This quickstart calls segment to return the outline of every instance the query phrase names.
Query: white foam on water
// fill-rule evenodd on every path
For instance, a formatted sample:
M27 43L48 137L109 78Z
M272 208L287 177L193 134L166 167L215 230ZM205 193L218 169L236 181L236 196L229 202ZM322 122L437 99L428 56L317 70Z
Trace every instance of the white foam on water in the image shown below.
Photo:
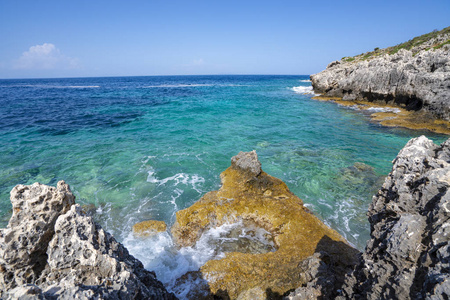
M100 86L96 85L79 85L81 86L73 85L69 86L61 85L18 85L13 87L28 87L45 88L58 89L58 88L62 89L67 88L79 89L88 88L100 88ZM10 85L9 87L11 87Z
M184 173L178 173L172 176L161 179L157 179L155 175L155 171L153 168L149 168L147 172L148 174L147 178L147 182L152 183L156 183L160 186L166 184L171 181L173 186L178 186L179 184L188 185L190 186L199 193L203 193L198 186L198 185L205 182L204 178L196 174L192 174L192 175Z
M98 88L101 86L60 86L60 88L78 88L76 89L81 88Z
M160 233L154 236L146 238L135 237L131 232L123 239L123 243L130 253L141 261L146 269L156 272L157 277L166 287L169 291L173 292L181 299L185 298L190 289L196 287L199 282L184 282L182 286L176 281L188 272L197 271L208 261L212 259L221 259L227 254L221 250L220 245L231 240L238 240L238 238L231 238L226 236L233 230L238 228L240 230L239 238L257 239L258 241L274 246L272 242L266 239L268 232L261 228L246 228L241 220L235 223L225 224L205 231L193 247L184 247L178 250L173 241L171 235L167 232Z
M299 82L311 82L311 80L299 80Z
M160 181L154 177L155 171L154 169L150 167L151 168L147 171L148 175L147 178L147 182L152 183L157 183Z
M323 220L324 223L331 228L338 229L339 233L352 245L357 248L356 244L361 243L358 239L362 231L369 229L359 228L355 228L355 220L365 216L367 209L366 207L362 207L358 199L350 198L346 198L345 200L339 201L332 205L328 203L326 199L319 199L318 204L322 207L326 207L333 212L331 215L328 215L326 220ZM321 209L314 206L313 210L316 209L321 210ZM359 247L363 247L365 246L360 244Z
M163 84L161 85L153 85L145 86L145 88L171 88L188 87L207 87L216 85L214 84Z
M311 86L299 86L295 87L292 87L291 90L293 90L295 93L307 95L316 95L313 90L313 87Z
M176 88L203 87L210 87L214 86L219 87L243 87L248 86L250 85L230 84L162 84L160 85L150 85L142 87L144 88Z
M364 109L371 112L385 112L400 113L401 111L401 110L397 108L385 107L371 107Z

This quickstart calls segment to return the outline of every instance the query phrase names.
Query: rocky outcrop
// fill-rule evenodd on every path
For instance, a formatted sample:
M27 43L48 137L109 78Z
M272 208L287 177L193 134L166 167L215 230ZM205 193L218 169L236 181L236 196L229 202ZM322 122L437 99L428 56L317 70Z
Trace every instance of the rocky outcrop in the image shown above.
M167 226L165 222L164 221L150 220L146 220L148 221L143 221L135 224L132 228L134 235L138 237L147 237L155 235L161 232L165 232L167 230Z
M408 142L393 162L393 168L381 188L373 198L368 214L371 228L371 237L363 254L348 245L342 237L311 214L299 198L292 194L282 181L267 174L262 170L256 152L240 153L232 159L230 167L221 174L222 186L219 190L207 193L190 208L177 212L177 220L171 230L175 241L180 247L193 246L208 230L232 223L229 239L238 242L217 245L224 256L209 261L197 271L188 273L178 279L180 286L193 283L195 287L185 294L188 299L340 299L449 299L450 292L450 139L438 146L422 135ZM156 278L154 273L147 271L126 249L82 211L79 205L74 204L75 199L68 185L61 181L56 188L36 183L30 186L18 185L11 192L13 214L7 227L0 230L0 299L175 299ZM343 181L369 167L359 164L342 172ZM144 232L148 229L143 222ZM243 232L252 236L242 236Z
M448 299L450 294L450 168L450 139L438 146L422 135L421 137L410 140L393 162L393 169L386 179L382 187L374 197L368 213L371 229L371 236L361 261L351 276L347 278L341 299Z
M227 299L277 299L298 287L305 286L311 281L315 282L313 294L327 299L336 296L336 292L343 283L344 277L356 264L359 251L348 245L345 239L318 219L303 205L302 200L291 193L285 183L269 175L262 170L256 152L241 152L231 160L231 166L221 174L222 187L217 191L207 193L191 207L177 212L176 221L171 230L174 240L180 247L193 246L207 230L227 224L242 224L251 231L255 232L261 229L264 233L259 236L274 244L274 249L268 248L264 251L254 245L249 247L247 242L237 243L238 247L222 246L226 253L224 258L211 260L201 267L199 277L207 281L210 292L216 297ZM257 247L258 251L248 251Z
M129 254L127 250L89 217L85 215L79 205L74 204L75 199L68 185L61 180L55 188L36 183L30 186L18 185L11 191L11 200L13 207L13 214L7 227L0 230L0 298L6 299L174 299L173 295L168 293L163 286L156 278L155 274L144 269L142 263Z
M401 49L395 54L374 55L369 57L363 56L354 60L344 59L330 63L324 71L311 76L312 85L315 92L327 97L338 97L344 100L353 100L380 101L400 106L410 110L421 110L427 112L433 117L450 121L450 44L445 44L439 49L423 50L428 44L424 44L410 50ZM434 40L428 46L432 48ZM450 40L450 35L445 37Z

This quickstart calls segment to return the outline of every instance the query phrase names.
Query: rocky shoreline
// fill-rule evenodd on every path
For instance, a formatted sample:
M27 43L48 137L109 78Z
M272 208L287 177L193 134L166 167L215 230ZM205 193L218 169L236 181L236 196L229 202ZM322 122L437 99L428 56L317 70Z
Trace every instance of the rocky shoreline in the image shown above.
M65 181L60 181L56 188L36 183L30 186L18 185L11 192L11 200L13 207L13 214L6 229L0 229L0 299L7 299L166 299L176 299L174 295L167 292L162 283L157 280L153 272L145 270L141 262L129 254L127 249L112 236L93 221L92 217L86 215L78 204L75 204L75 198Z
M326 99L338 99L344 101L361 101L371 103L389 104L410 111L416 112L421 111L421 115L416 114L408 118L413 120L418 118L443 120L439 125L447 130L443 133L450 132L450 66L450 29L446 28L428 40L410 48L400 47L394 51L389 51L390 48L377 50L351 58L345 57L338 61L331 62L324 71L310 76L314 91ZM400 121L396 125L408 127L405 121ZM385 117L391 119L395 116L390 115ZM423 127L427 129L426 123Z
M254 232L263 232L263 237L273 245L261 247L243 239L235 245L221 245L229 250L224 258L207 262L199 271L186 274L179 281L191 280L199 283L187 297L193 299L447 299L450 294L450 190L450 139L438 146L423 136L411 140L399 153L382 187L374 197L368 213L371 229L371 237L363 254L350 246L337 232L326 226L306 209L300 199L291 193L282 181L263 172L255 152L241 153L232 158L231 166L221 174L222 184L220 190L208 193L192 206L177 213L177 220L171 230L175 240L180 247L194 244L206 230L225 224L239 222ZM13 214L7 227L0 230L0 299L176 299L157 279L154 273L144 269L142 263L129 254L126 248L85 214L65 182L61 181L56 188L36 183L30 186L18 185L11 192ZM136 226L137 233L158 231L165 227L158 223L148 222Z

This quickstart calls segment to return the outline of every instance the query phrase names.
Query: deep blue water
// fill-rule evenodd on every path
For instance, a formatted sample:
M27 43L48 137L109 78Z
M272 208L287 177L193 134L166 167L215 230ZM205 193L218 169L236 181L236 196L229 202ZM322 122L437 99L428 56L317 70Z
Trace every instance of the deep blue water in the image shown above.
M133 244L128 232L134 223L149 219L163 220L170 224L174 222L175 212L191 205L205 193L220 188L219 174L230 165L230 159L240 151L256 150L266 172L281 179L324 221L361 249L365 246L369 230L365 214L372 195L380 186L398 152L410 138L425 134L439 144L446 136L396 128L386 128L370 122L368 117L360 112L346 109L331 103L312 100L311 96L295 92L293 86L307 91L310 84L307 80L309 76L165 76L160 77L0 80L0 209L1 225L5 226L11 212L8 192L17 184L30 184L37 181L52 185L63 179L69 184L77 197L77 202L86 206L100 223L120 240ZM136 247L133 254L140 256L140 248Z

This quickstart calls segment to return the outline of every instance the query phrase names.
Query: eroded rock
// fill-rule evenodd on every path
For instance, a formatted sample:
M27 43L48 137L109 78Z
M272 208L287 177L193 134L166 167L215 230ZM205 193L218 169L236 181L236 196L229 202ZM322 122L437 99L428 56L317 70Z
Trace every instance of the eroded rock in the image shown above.
M440 49L427 51L423 50L416 52L414 48L410 51L402 49L395 54L378 56L368 60L347 62L343 60L338 63L332 63L322 72L310 76L314 91L328 97L336 97L351 101L355 100L380 101L395 104L413 111L422 110L428 112L435 118L450 121L450 88L450 46L446 45Z
M0 231L0 297L7 299L155 299L175 299L173 295L168 293L163 286L156 278L155 274L144 269L142 263L129 254L126 248L94 222L90 216L86 216L79 205L74 205L74 197L67 184L61 181L56 188L50 187L36 183L30 186L18 185L11 191L11 199L14 211L7 228Z
M13 214L6 228L0 230L0 290L8 290L20 285L35 282L40 275L45 266L47 259L47 246L51 239L54 233L54 225L58 217L68 211L70 207L74 202L75 198L71 192L69 187L64 181L60 181L56 188L36 183L30 186L18 185L11 191L11 201L13 208Z
M276 251L257 254L234 251L228 252L225 258L218 260L210 260L201 269L202 278L206 280L212 293L218 297L236 299L249 299L250 295L258 295L262 293L267 297L280 297L285 293L302 285L311 280L299 266L303 262L316 253L323 253L319 258L333 274L332 288L323 291L327 296L331 296L336 287L343 283L344 276L356 262L358 251L348 245L342 236L325 225L305 208L301 200L289 191L288 187L280 180L269 175L262 171L255 151L247 153L240 153L232 159L232 165L221 174L222 187L217 191L209 192L191 207L178 212L176 222L171 230L175 241L180 247L193 246L208 229L239 222L250 223L267 231L275 243ZM324 257L333 257L333 259L321 259Z
M155 235L161 232L165 232L167 230L167 226L165 222L164 221L148 220L147 221L143 221L138 223L134 225L132 229L135 236L142 237L147 237Z
M373 198L368 214L371 227L371 236L361 260L354 273L346 281L342 299L448 299L450 292L450 251L450 189L450 138L439 147L426 137L422 136L409 141L399 153L393 164L393 169L386 179L382 187Z

